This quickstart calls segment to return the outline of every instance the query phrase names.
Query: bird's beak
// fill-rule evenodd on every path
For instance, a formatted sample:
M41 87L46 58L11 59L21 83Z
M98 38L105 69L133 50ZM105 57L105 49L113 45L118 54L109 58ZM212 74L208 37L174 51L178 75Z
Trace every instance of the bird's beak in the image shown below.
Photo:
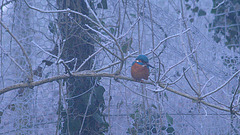
M155 68L153 66L148 63L147 62L147 66L152 67L150 68Z

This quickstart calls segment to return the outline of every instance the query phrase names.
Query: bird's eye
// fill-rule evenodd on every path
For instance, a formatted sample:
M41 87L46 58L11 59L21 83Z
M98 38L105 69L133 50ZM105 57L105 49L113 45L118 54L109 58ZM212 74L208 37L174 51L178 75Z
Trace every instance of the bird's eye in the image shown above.
M136 62L143 62L140 60L136 60Z

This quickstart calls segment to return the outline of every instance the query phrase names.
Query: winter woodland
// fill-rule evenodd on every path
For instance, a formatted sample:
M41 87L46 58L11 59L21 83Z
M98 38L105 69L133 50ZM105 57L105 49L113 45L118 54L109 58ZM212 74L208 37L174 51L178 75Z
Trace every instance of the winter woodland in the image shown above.
M0 30L0 134L5 135L54 135L97 135L101 134L112 135L174 135L223 135L240 134L240 20L240 0L234 0L89 0L1 0ZM139 54L145 54L149 59L149 63L155 68L150 68L150 75L148 80L137 81L132 78L130 72L132 63Z

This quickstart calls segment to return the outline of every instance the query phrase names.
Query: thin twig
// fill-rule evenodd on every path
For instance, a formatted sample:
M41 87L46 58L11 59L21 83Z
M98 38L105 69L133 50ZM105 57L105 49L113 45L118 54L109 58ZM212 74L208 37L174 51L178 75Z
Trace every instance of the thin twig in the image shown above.
M66 100L74 99L84 95L95 88L95 86L92 86L92 87L80 94L72 97L66 98Z
M230 113L233 114L234 114L233 109L233 103L235 99L235 97L238 92L239 86L240 88L240 76L238 79L238 84L233 96L230 106Z
M24 1L29 8L37 11L43 13L72 13L77 14L87 19L96 25L99 26L99 24L86 15L85 15L81 13L70 9L60 10L43 10L32 6L27 3L26 0L24 0Z
M20 47L23 53L23 54L25 57L29 67L30 72L30 76L28 76L28 78L29 80L27 81L32 82L33 80L33 72L31 62L24 48L19 41L13 34L14 33L11 33L9 29L3 24L1 20L0 19L0 23L4 28L11 36L12 38L13 36L13 38L17 43Z
M103 70L108 69L108 68L117 64L121 63L121 61L116 61L118 62L115 62L100 69L94 70L95 72L99 72ZM124 61L125 60L129 57L138 52L134 52L128 55L129 56L124 57Z
M182 34L183 34L189 31L191 29L189 28L184 31L180 33L167 37L160 41L156 47L152 50L146 53L147 56L149 54L152 53L152 51L156 51L160 46L161 44L167 40L181 35Z
M6 1L6 3L3 3L5 1L3 0L2 3L2 6L1 4L0 9L3 9L3 7L8 5L9 4L14 3L12 2L16 2L16 0Z
M74 58L75 63L74 64L73 71L76 71L77 63L78 62L77 59L78 58Z
M87 115L88 109L91 104L91 101L93 93L94 90L92 90L90 95L89 96L88 104L87 105L84 115L81 125L81 127L79 131L79 135L81 135L82 130L85 122L85 119Z
M223 4L224 4L225 0L224 0L215 7L212 9L216 9Z
M76 24L88 34L88 36L92 38L96 43L102 47L111 54L116 57L120 60L121 60L121 58L108 49L106 46L110 44L111 42L109 42L105 45L104 45L96 39L88 32L87 33L87 29L84 28L78 23L74 20L72 21L75 21ZM86 26L88 27L94 30L94 29L90 27L91 26L87 25ZM101 34L101 33L97 33L100 34L108 39L107 37ZM98 32L97 30L96 32ZM109 39L111 41L113 40L111 40Z
M71 70L70 69L68 65L62 60L61 60L57 63L63 64L63 65L65 68L67 73L71 76L72 76ZM73 59L74 61L74 58Z
M104 30L115 42L116 46L117 46L119 51L121 55L120 66L118 70L117 70L115 74L120 74L121 71L123 67L124 61L124 55L122 50L117 40L117 38L115 38L115 36L110 33L101 23L101 22L95 13L91 8L87 0L84 0L88 8L94 17L97 21L98 22L98 26Z
M158 76L157 81L155 76L154 78L156 81L156 82L160 81L160 76L161 72L160 74L161 70L161 64L162 64L160 59L158 55L154 52L153 53L153 63L154 63L153 67L155 68L155 62L154 55L156 55L156 57L158 60L159 65L158 63L159 67L158 68Z
M196 93L199 97L200 95L191 84L187 78L185 73L184 71L184 75L183 73L185 79L190 87L195 93L195 95Z
M220 90L221 89L233 79L240 71L239 69L238 71L231 76L227 81L220 86L214 90L208 93L201 97L201 99L202 99Z
M81 68L85 65L88 60L89 60L97 54L104 48L102 46L100 49L95 52L86 59L84 61L79 67L76 71L76 72L80 71Z
M196 68L196 73L195 70L193 68L192 64L188 56L187 58L188 64L190 65L191 69L192 72L196 82L199 87L198 90L199 95L200 93L200 84L199 79L198 68ZM180 22L180 30L182 31L183 29L187 29L187 25L184 15L183 5L183 1L181 0L180 0L181 12L180 12L182 23L180 20L179 24ZM181 44L182 44L185 55L187 56L187 48L183 41L183 37L181 33L180 38ZM187 39L190 51L192 51L192 44L190 38L191 34L187 34L189 33L185 34L187 35ZM196 59L197 66L195 67L198 67L198 64ZM183 28L182 29L182 24L185 27Z
M14 65L15 63L17 67L21 70L27 75L28 75L27 71L20 66L12 56L11 58L11 55L5 51L2 47L1 45L0 47L4 54L6 54L14 63Z
M150 16L151 30L152 45L153 50L155 48L155 44L154 35L155 35L154 30L153 19L152 15L152 11L151 7L150 2L151 1L147 0L149 11ZM161 64L160 58L158 57L161 57L155 54L154 50L153 52L153 66L155 67L156 64L154 55L158 56L157 57L159 62L159 66L158 75L157 77L156 74L154 74L154 78L156 81L156 77L158 82L160 79Z
M137 19L130 27L124 34L120 35L117 39L120 39L127 35L130 31L130 30L134 29L133 28L137 23L138 22L140 21L140 17L138 18Z
M111 54L116 57L120 60L121 60L121 58L108 49L106 46L110 44L112 42L105 43L107 44L105 45L104 45L96 39L88 32L87 33L87 29L84 28L78 23L74 20L76 24L88 34L88 36L92 38L96 43L102 47ZM90 27L91 26L87 25L86 26L88 27L94 30L94 29ZM97 33L100 34L108 39L107 37L101 34L101 33ZM97 30L96 32L98 32ZM111 40L109 39L111 41L113 40Z
M35 45L45 53L55 58L59 58L55 55L54 55L47 51L43 49L43 48L33 41L31 42Z
M208 116L207 110L202 106L203 109L205 113L205 116Z
M108 37L104 35L100 32L91 27L87 24L85 24L85 26L94 32L103 37L112 42L114 41Z
M108 49L106 46L111 43L112 42L110 42L105 45L104 45L93 37L88 33L87 33L96 43L102 47L108 52L119 59L120 61L121 58Z
M204 101L202 100L198 100L200 99L196 97L192 97L191 95L180 92L168 87L165 89L176 94L192 100L195 101L202 103L205 105L218 109L224 111L230 112L230 110L229 109L218 106ZM167 87L166 86L162 84L159 83L159 86L163 88Z
M189 66L187 69L185 69L180 77L174 81L170 83L167 84L170 85L177 83L184 75L190 68Z
M211 78L209 78L200 91L201 93L199 94L201 94L207 85L214 77L213 75Z
M174 65L168 68L168 70L164 73L160 79L160 80L164 79L162 78L165 77L168 72L175 67L180 64L188 57L194 53L195 53L195 52L197 49L198 48L194 49L191 53L186 56L180 61Z
M220 102L211 96L210 97L210 98L219 104L227 108L231 108L226 105Z
M63 91L61 91L63 98L63 105L65 105L65 107L63 107L67 110L65 110L66 112L67 126L67 131L69 135L70 135L70 128L69 124L70 126L69 112L69 108L68 104L66 100L65 94L62 93L64 93L63 90L64 89L60 89Z
M58 116L57 122L57 126L56 130L55 135L58 135L58 132L60 128L59 124L60 126L61 116L61 112L62 98L62 93L61 95L62 91L62 88L63 90L62 85L62 80L58 80L57 83L58 81L58 86L59 90L58 95L59 93L58 106L57 114ZM59 74L60 73L59 66L58 64L57 66L57 74Z

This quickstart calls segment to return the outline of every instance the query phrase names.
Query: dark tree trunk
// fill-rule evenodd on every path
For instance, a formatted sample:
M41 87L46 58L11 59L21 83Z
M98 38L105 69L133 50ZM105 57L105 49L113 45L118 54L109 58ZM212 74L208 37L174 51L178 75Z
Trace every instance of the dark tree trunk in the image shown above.
M94 47L91 40L84 31L81 27L85 28L85 23L90 25L88 21L84 18L78 15L74 14L62 13L58 13L58 26L60 30L61 36L64 42L63 43L64 46L63 51L61 58L66 61L70 60L77 57L77 67L79 67L83 61L91 55L94 51ZM61 128L61 134L66 134L70 133L72 135L78 135L83 121L83 117L87 107L91 90L91 89L96 87L95 79L90 77L81 77L83 78L72 77L66 81L66 86L68 97L67 104L68 102L68 113L62 113L61 114L63 121L63 125ZM72 10L80 12L88 16L89 12L85 3L84 0L57 0L57 4L60 9L66 9L68 8ZM98 122L92 117L86 117L83 128L81 134L92 134L90 135L98 134L99 129ZM89 60L81 70L90 70L92 67L92 61L94 60ZM93 113L98 112L99 106L93 110L90 106L88 110L88 115ZM73 70L75 62L71 62L66 65L72 70ZM81 96L77 96L87 91L90 91L85 94ZM67 119L67 114L69 115Z

